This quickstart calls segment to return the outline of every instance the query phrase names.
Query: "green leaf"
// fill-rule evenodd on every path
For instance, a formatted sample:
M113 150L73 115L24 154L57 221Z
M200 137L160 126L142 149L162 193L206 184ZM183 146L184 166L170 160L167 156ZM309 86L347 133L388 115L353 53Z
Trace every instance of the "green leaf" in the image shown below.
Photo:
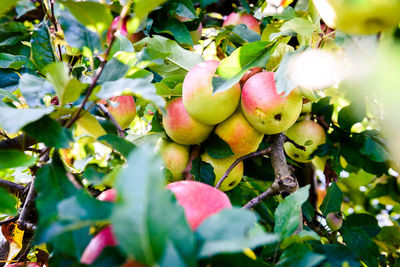
M388 150L384 140L379 136L379 132L375 130L366 130L357 135L361 136L363 138L362 143L363 141L363 144L360 150L361 154L368 157L372 160L376 162L384 162L388 161L390 157L390 153Z
M236 34L246 42L250 43L254 42L259 41L261 40L261 36L256 32L250 29L244 24L240 24L235 26L234 25L232 32Z
M80 23L88 27L90 30L97 31L99 35L100 35L109 28L113 19L111 12L108 5L102 4L97 2L89 1L59 1L64 4Z
M385 243L385 247L386 245L388 247L390 252L395 253L400 247L400 226L399 226L393 225L395 226L384 226L381 231L376 238L378 240Z
M0 53L0 68L10 68L18 70L19 69L23 67L28 67L26 68L34 69L35 68L32 62L26 56L20 55L15 55L4 53Z
M24 126L41 118L45 115L49 114L53 111L53 107L41 108L34 109L32 108L17 109L8 107L0 107L0 127L10 133L15 133L19 130Z
M265 67L269 59L271 54L275 48L275 46L271 47L270 42L259 41L250 43L240 47L233 52L229 57L222 60L218 68L217 69L216 74L222 77L213 77L212 83L214 92L227 90L239 82L239 81L247 70L253 67Z
M340 212L341 208L342 198L343 200L343 194L339 187L337 186L335 182L332 182L327 191L327 193L320 207L320 211L321 210L323 215L325 216L329 213L334 212Z
M103 99L107 99L113 96L120 95L124 92L127 93L131 93L139 95L148 100L152 101L158 108L163 109L165 108L165 102L163 98L156 94L156 89L152 83L151 85L150 79L144 78L138 78L134 79L126 78L122 78L115 81L108 81L103 83L100 91L96 94L99 98Z
M44 73L44 68L49 64L55 61L54 52L51 44L50 37L48 30L45 24L43 22L36 27L32 34L31 43L32 57L40 72Z
M129 68L128 66L124 64L116 58L112 58L109 62L107 62L99 78L99 83L103 83L109 81L115 81L124 77Z
M224 253L231 253L240 252L247 248L253 249L260 246L277 242L278 240L276 235L265 233L262 227L257 224L257 217L255 213L249 210L237 208L230 209L225 209L207 218L198 228L196 232L196 236L201 245L198 253L198 257L202 258Z
M17 206L18 200L5 189L4 188L0 188L0 211L2 214L15 215L17 212ZM0 154L1 156L1 152L0 150Z
M21 103L17 96L16 96L12 93L3 89L0 89L0 99L6 98L5 97L13 100L14 101Z
M294 48L292 46L288 45L285 43L279 43L276 48L272 54L268 63L266 66L266 68L268 71L272 71L279 66L280 63L285 54L289 52L293 52L294 50Z
M315 248L315 252L322 254L327 258L323 262L331 265L328 266L340 266L359 267L360 263L356 256L351 249L346 246L338 244L331 244L323 245L321 244Z
M172 35L177 42L184 44L188 44L192 46L193 45L193 41L189 31L185 25L181 22L178 20L174 18L169 18L168 20L164 21L163 22L163 23L153 27L154 31L157 33L167 33Z
M151 128L150 132L163 132L164 130L163 126L162 128L162 122L161 124L162 117L158 112L158 110L157 109L152 118L151 124L152 128Z
M161 169L162 162L158 155L154 154L151 147L147 146L142 146L135 149L129 156L127 160L127 167L123 169L116 184L116 187L119 193L118 197L111 220L114 227L115 234L119 242L121 247L128 255L132 255L136 260L147 265L152 265L160 261L170 240L188 266L195 266L195 242L194 237L186 221L182 207L177 204L171 192L167 191L164 187L165 183Z
M209 155L214 158L218 159L228 157L234 154L231 149L229 145L217 135L216 134L212 134L207 140L205 143L205 148Z
M202 9L211 4L217 2L217 0L200 0L200 5Z
M4 14L5 13L14 6L18 3L18 0L0 0L0 5L2 8L0 10L0 15Z
M306 201L302 206L302 210L303 214L308 221L311 222L315 215L315 210L311 203L308 201Z
M369 214L363 213L359 213L361 214L353 214L349 215L343 223L343 224L342 228L347 230L348 231L357 231L364 232L371 237L375 236L379 233L381 229L378 224L378 222L375 216Z
M104 135L98 138L99 141L104 141L110 146L119 152L125 157L127 158L129 154L135 147L136 146L132 143L118 136L110 134L106 134L108 135Z
M129 31L134 32L137 30L142 20L154 9L163 3L167 1L165 0L134 0L134 12L135 16L132 20L128 21L127 27Z
M274 233L279 234L282 240L288 237L296 231L300 224L300 220L301 210L302 204L308 199L309 191L309 185L301 188L287 197L281 201L279 205L275 211L275 224Z
M109 56L110 57L112 58L117 52L134 52L134 50L133 46L131 42L128 38L123 35L118 35L120 36L116 37L112 45L112 47Z
M34 4L34 3L29 0L21 0L23 1L19 1L17 6L16 6L15 10L17 14L17 18L19 18L23 16L26 13L30 11L35 9L36 8Z
M314 29L314 25L309 20L302 18L296 17L286 22L282 25L280 29L282 34L285 35L289 35L294 32L295 33L299 35L302 35L309 38L313 35Z
M62 127L58 122L52 119L48 116L45 116L40 119L25 126L22 130L30 136L37 140L37 141L42 142L48 147L63 148L68 148L73 141L74 141L72 135L71 131L66 128Z
M140 41L134 44L134 47L141 50L144 46L158 51L162 53L169 53L169 56L166 57L163 64L155 66L151 66L150 68L161 76L166 77L173 74L181 74L185 75L192 67L199 63L203 61L201 56L197 54L184 49L176 42L161 36L155 35L152 37L147 37Z
M204 162L201 159L201 157L198 157L193 160L192 164L192 168L189 172L194 175L196 181L202 182L209 185L214 186L215 176L214 169L210 163Z
M338 116L338 123L341 129L345 130L346 131L350 131L350 130L355 123L360 122L365 118L366 114L365 106L357 104L358 105L352 104L350 105L345 107L340 110Z
M52 85L48 81L41 77L33 75L27 73L22 75L19 81L19 88L29 106L34 107L39 106L43 106L43 102L42 100L45 95L54 92Z
M182 84L185 76L180 74L174 74L176 75L171 75L165 78L158 83L154 84L156 86L157 94L164 97L177 96L181 96L182 94Z

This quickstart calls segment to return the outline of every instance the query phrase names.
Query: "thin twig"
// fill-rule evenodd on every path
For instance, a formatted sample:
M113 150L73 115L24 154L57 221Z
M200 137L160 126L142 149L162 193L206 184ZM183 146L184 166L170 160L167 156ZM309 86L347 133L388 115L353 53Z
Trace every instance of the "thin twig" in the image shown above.
M27 148L37 143L38 142L34 139L30 137L25 134L21 134L11 139L7 139L0 141L0 149L12 149L25 151Z
M103 104L99 103L97 103L97 106L103 113L115 126L117 128L118 134L120 137L125 138L125 132L119 124L114 117Z
M29 187L29 190L19 217L17 222L19 227L24 230L31 231L35 231L36 227L35 225L29 222L28 223L28 218L31 214L32 211L35 207L35 197L36 195L34 187L34 181L35 179L34 176Z
M293 140L287 136L285 136L285 141L288 142L292 143L296 148L301 150L306 151L306 147L301 145L300 145Z
M245 209L249 209L255 206L260 203L264 200L277 194L279 192L276 190L272 186L269 188L264 192L258 196L252 199L241 208Z
M58 32L58 27L55 15L54 8L55 0L51 0L50 2L51 16L49 16L51 21L54 26L54 29L57 35ZM63 61L62 52L61 53L61 48L60 44L57 45L59 56L60 61Z
M192 168L192 164L194 159L198 157L201 153L201 146L197 145L193 147L192 146L191 152L188 163L186 167L182 173L183 175L184 180L194 180L194 177L190 172Z
M235 166L244 160L261 156L268 154L271 152L271 147L268 147L268 148L258 151L253 152L243 156L236 159L233 163L227 170L218 182L215 187L217 189L220 187L223 182L228 176Z
M24 190L24 186L13 182L1 179L0 180L0 187L5 188L7 191L16 196L19 196L22 191Z

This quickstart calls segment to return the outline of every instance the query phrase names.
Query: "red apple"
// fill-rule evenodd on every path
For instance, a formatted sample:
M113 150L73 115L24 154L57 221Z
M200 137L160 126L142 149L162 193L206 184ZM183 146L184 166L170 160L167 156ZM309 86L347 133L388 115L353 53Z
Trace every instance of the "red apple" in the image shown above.
M34 262L17 262L19 263L14 263L6 265L4 266L7 267L41 267L38 263Z
M223 121L229 117L236 109L239 103L240 97L240 85L236 84L232 87L224 91L213 93L212 79L220 63L219 61L213 60L207 60L196 65L188 72L184 80L182 90L182 97L184 106L190 116L202 123L210 125L214 125Z
M123 129L128 127L130 124L134 119L136 115L136 109L135 102L133 96L125 95L121 96L117 96L109 98L110 105L104 100L100 100L99 103L101 103L105 105L107 109L112 115Z
M132 34L127 32L127 21L125 20L122 24L121 26L120 33L121 34L126 37L133 43L137 42L144 38L145 36L142 31L135 33ZM112 37L112 30L117 29L120 17L121 16L117 16L113 21L107 33L107 44L110 44Z
M222 26L235 25L244 24L250 29L260 34L260 26L258 20L251 15L249 14L244 14L232 12L224 21Z
M298 90L294 90L288 95L278 94L274 79L274 73L265 71L256 74L249 78L243 87L241 104L243 113L252 126L262 133L271 135L283 132L292 126L296 121L300 114L302 107L302 97Z
M166 132L169 137L174 141L181 144L188 145L193 144L197 144L201 143L206 140L213 129L213 126L207 125L197 121L189 115L184 106L181 98L175 98L167 103L166 109L166 113L163 117L163 125Z
M167 186L175 195L178 202L184 208L185 216L192 230L195 231L200 224L207 218L223 209L232 207L229 199L227 195L221 191L209 185L195 181L179 181L171 183Z
M112 188L104 191L99 195L98 195L97 199L101 201L111 202L115 202L117 194L117 193L116 189Z

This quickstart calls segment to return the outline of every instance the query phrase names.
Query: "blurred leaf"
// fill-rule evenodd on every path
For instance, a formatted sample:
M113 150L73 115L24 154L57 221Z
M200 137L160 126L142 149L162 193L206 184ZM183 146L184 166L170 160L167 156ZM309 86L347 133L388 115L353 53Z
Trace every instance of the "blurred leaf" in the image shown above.
M107 62L99 78L99 83L103 83L109 81L115 81L124 77L129 68L128 66L124 64L116 58L112 58L109 62Z
M134 11L135 17L134 15L133 19L129 20L127 25L128 31L135 32L138 28L142 20L154 9L163 3L167 1L165 0L134 0Z
M302 204L308 199L309 191L309 185L301 188L287 197L281 201L279 205L275 211L275 224L274 233L279 234L282 240L288 237L296 231L300 224L300 220L301 210Z
M44 74L44 68L49 64L55 61L54 52L51 44L50 37L46 24L42 22L38 27L34 29L31 40L32 53L32 57L35 63L39 70Z
M192 233L185 219L183 210L174 199L173 194L164 188L165 184L160 166L162 165L161 160L157 155L153 153L152 148L148 146L142 146L134 150L129 156L127 160L127 167L123 169L117 182L116 187L119 193L112 217L112 221L117 239L125 252L133 256L138 261L150 265L159 261L163 255L170 239L178 252L188 266L194 266L195 241Z
M379 136L379 132L375 130L367 130L365 131L364 131L359 134L355 134L354 133L353 138L360 137L361 140L360 140L363 144L360 150L361 153L366 156L370 159L377 162L385 162L389 160L390 156L390 154L383 139Z
M106 132L99 122L93 115L86 111L85 111L81 113L81 117L77 120L77 123L86 133L95 138L108 134Z
M21 103L19 99L12 93L3 89L0 89L0 99L6 98L5 97L17 102Z
M302 206L302 210L303 214L308 221L311 222L315 215L315 210L311 203L307 200Z
M16 215L17 211L17 205L18 201L16 197L15 197L11 194L5 189L4 188L0 188L0 211L2 214L15 215ZM0 156L1 154L1 149L0 151Z
M244 24L241 24L234 26L232 32L236 34L242 38L245 41L249 43L250 43L262 40L261 39L260 35L256 32L250 29Z
M282 25L280 29L282 34L285 35L289 35L293 33L304 36L310 38L311 38L312 35L314 31L314 26L309 20L302 18L296 17L286 22Z
M42 100L45 95L53 92L54 90L52 86L48 81L41 77L29 74L23 74L19 81L19 88L29 106L34 107L39 106L43 106Z
M18 88L18 83L20 79L19 71L18 73L16 70L8 69L0 69L0 88L13 92L14 91Z
M58 122L52 119L46 115L40 119L25 126L24 125L23 131L27 133L31 137L32 137L38 141L44 143L47 147L64 148L68 148L73 141L74 141L72 135L71 131L66 128L62 127Z
M240 252L247 248L252 249L263 245L277 242L278 240L277 236L269 233L265 233L261 226L257 226L257 217L252 211L238 208L233 208L231 209L225 209L207 218L198 228L196 232L196 236L200 243L199 257L201 258L223 253L231 253Z
M192 169L191 167L190 173L193 174L196 181L202 182L212 186L214 186L214 185L215 178L214 169L210 163L204 162L201 159L201 157L198 157L193 160L192 165Z
M168 20L164 21L163 22L163 23L153 27L154 31L157 33L167 33L172 35L177 42L184 44L188 44L192 46L193 45L193 41L189 31L185 25L177 19L173 18L169 18Z
M35 67L31 61L26 56L20 55L17 56L15 55L4 53L0 53L0 68L10 68L18 70L19 69L23 67L28 67L26 68L34 69Z
M0 10L0 15L4 14L5 13L14 6L18 3L18 0L0 0L0 5L2 8Z
M272 54L268 63L265 68L269 71L273 71L276 67L277 68L281 61L284 55L289 52L293 52L294 50L294 48L292 46L288 45L285 43L278 43L277 47L276 48Z
M358 231L363 232L372 237L376 236L380 231L381 230L378 224L378 222L375 216L369 214L361 213L359 214L352 214L348 216L347 216L346 220L344 220L342 228L347 230L348 231Z
M41 118L45 115L49 114L53 111L53 107L41 108L35 108L37 109L30 108L18 109L7 107L0 107L0 127L10 133L15 133L24 126Z
M106 134L108 135L104 135L98 138L99 141L104 141L108 144L113 148L119 152L126 158L127 158L129 154L135 147L136 146L132 143L118 136L110 134Z
M354 104L350 104L350 105L343 108L339 111L338 118L338 123L339 125L343 130L350 131L351 127L356 123L362 121L366 115L366 113L364 105Z
M181 74L185 75L193 66L203 61L201 56L197 55L197 54L184 49L177 43L162 36L155 35L152 37L147 37L140 41L133 46L137 49L141 49L145 46L156 50L162 53L169 53L170 55L166 57L165 61L162 65L152 66L150 68L157 73L165 78L166 77L173 74Z
M200 4L201 8L204 8L209 5L213 3L217 2L217 0L200 0Z
M323 254L326 258L323 263L326 263L330 265L328 266L341 266L345 265L351 267L358 267L360 266L360 262L358 261L356 256L351 249L346 246L338 244L329 244L323 245L321 244L315 248L315 252Z
M109 58L112 58L113 60L113 56L118 52L134 52L134 50L133 46L131 42L128 38L123 35L118 35L118 37L116 37L112 45L111 52L110 50Z
M151 124L152 128L151 128L150 132L163 132L164 130L161 123L161 115L156 111L153 116L152 119Z
M0 162L0 169L10 168L21 167L29 167L35 164L35 163L37 159L38 158L27 155L23 152L18 150L0 150L0 158L2 159Z
M96 2L90 1L73 1L67 0L69 1L59 1L65 5L78 21L89 28L89 29L97 31L100 35L109 28L113 19L111 12L107 5Z
M339 187L337 186L335 182L332 182L332 183L327 190L327 193L320 207L319 208L324 216L325 216L329 213L334 212L340 212L341 208L342 198L343 200L343 194Z
M240 47L233 52L230 56L222 60L218 68L217 69L216 73L222 77L214 77L212 83L214 92L223 91L228 89L235 85L242 77L247 70L253 67L265 67L269 59L271 54L274 50L276 46L271 46L270 42L257 41L257 42L250 43Z
M213 134L206 140L205 144L205 148L209 155L214 158L219 159L227 157L234 155L229 145L217 135Z
M15 10L17 14L17 18L19 18L21 17L28 12L35 9L36 8L34 4L34 3L29 0L21 0L23 1L19 1L17 6L16 6Z
M324 260L326 256L312 252L310 248L303 244L295 243L288 248L284 250L283 254L281 255L278 263L276 266L286 266L301 267L305 266L309 267L316 266Z
M395 253L400 247L400 227L398 226L384 226L381 231L376 237L376 239L384 243L387 248L390 252Z
M330 105L331 97L329 96L322 98L316 103L312 103L312 113L318 116L323 116L324 121L328 124L330 124L332 120L332 115L334 108L334 107L331 103Z

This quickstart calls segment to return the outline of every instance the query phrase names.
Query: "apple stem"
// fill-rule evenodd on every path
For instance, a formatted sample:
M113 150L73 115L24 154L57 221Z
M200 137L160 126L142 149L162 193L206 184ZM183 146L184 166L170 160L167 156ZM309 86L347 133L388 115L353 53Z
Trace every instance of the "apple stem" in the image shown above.
M182 173L185 180L194 180L194 177L190 172L192 168L192 163L194 159L198 157L201 153L201 146L197 145L193 147L192 147L188 163L186 167Z
M226 179L235 166L244 160L261 156L268 154L271 152L271 147L268 147L268 148L245 155L236 159L233 163L227 170L218 182L216 186L214 187L217 189L221 186L222 182Z
M286 158L284 152L283 145L286 139L284 134L280 133L272 136L271 145L271 161L272 165L275 175L275 179L272 185L264 192L258 196L252 199L245 205L241 208L249 209L252 208L260 203L267 198L271 197L278 194L289 194L294 192L299 188L298 183L296 178L292 176L286 161Z
M300 145L293 140L287 136L285 136L285 142L289 142L293 144L296 148L301 150L306 151L306 147L301 145Z
M119 124L114 117L107 109L103 104L99 103L97 103L97 106L110 121L116 126L118 133L119 136L123 138L125 138L125 132Z

